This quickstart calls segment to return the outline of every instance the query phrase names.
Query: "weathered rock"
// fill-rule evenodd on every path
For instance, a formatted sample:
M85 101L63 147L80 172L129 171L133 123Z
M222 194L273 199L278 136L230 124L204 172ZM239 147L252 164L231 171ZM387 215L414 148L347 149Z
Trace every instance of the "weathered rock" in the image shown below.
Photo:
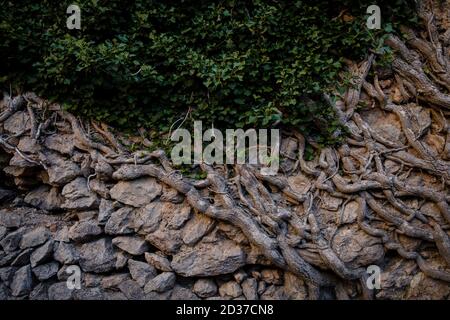
M303 280L295 275L289 272L285 272L284 275L284 288L286 295L290 298L288 299L299 300L304 300L306 299L308 294L306 286Z
M116 258L115 254L115 250L110 239L106 238L102 238L93 242L83 244L79 250L79 255L80 257L79 262L82 270L86 272L90 272L101 273L111 271L115 268Z
M98 218L98 223L101 225L105 225L110 218L112 213L118 209L119 209L119 207L116 202L104 199L101 199L99 207Z
M175 284L176 277L174 273L172 272L164 272L150 280L145 286L144 290L146 294L147 293L154 291L159 292L164 292L173 288Z
M165 257L159 254L145 252L145 258L147 262L155 268L164 272L168 272L172 271L171 264L170 266L170 261Z
M187 204L183 206L176 204L171 203L169 206L173 206L175 210L172 211L172 215L169 220L168 218L167 227L171 229L177 230L184 226L187 221L189 220L191 213L191 207Z
M379 238L373 237L357 227L357 225L345 225L337 230L332 242L332 247L342 261L351 267L355 268L372 264L380 260L384 255L384 249Z
M342 215L342 219L341 223L344 224L350 224L355 222L357 218L359 207L358 203L355 201L350 201L345 207Z
M186 277L195 276L213 276L223 274L231 273L241 267L245 264L245 255L241 247L237 246L233 241L226 240L213 246L205 243L200 243L193 247L188 247L184 248L178 253L174 255L171 265L173 269L176 273Z
M48 289L48 296L50 300L73 300L74 290L69 289L66 282L58 282L56 283L51 285Z
M89 190L87 184L87 180L83 177L79 177L74 180L68 184L64 186L62 190L62 194L66 199L61 208L75 210L87 210L97 208L99 204L98 198L96 194Z
M22 238L20 244L20 248L22 249L39 246L40 245L46 242L50 236L50 234L47 228L43 227L37 227L37 228L32 230L32 231L25 233Z
M51 262L46 264L40 265L32 269L32 270L35 275L40 281L44 281L49 279L54 276L58 273L59 266L58 262Z
M0 209L0 225L1 225L7 228L17 228L21 226L21 215L16 214L13 210L6 209L2 209L1 211Z
M243 270L242 269L237 271L233 274L234 279L240 284L248 277L247 273Z
M128 267L132 278L142 287L143 287L153 278L157 275L157 272L155 268L147 263L130 259L128 261Z
M199 240L213 229L215 225L215 221L203 214L195 213L193 217L188 221L183 229L182 234L182 239L185 244L190 245L195 245Z
M200 279L196 281L193 287L193 292L202 298L211 297L217 294L217 290L218 290L216 283L211 279L206 278L204 279Z
M149 246L144 240L137 236L121 236L114 238L112 241L113 244L122 250L127 252L133 255L141 255L145 253L145 252L149 250Z
M101 281L101 286L105 289L118 288L119 284L125 281L130 280L130 275L127 273L118 273L120 274L115 274L108 276L104 277Z
M68 235L70 239L76 242L85 242L90 240L94 238L102 233L102 229L98 225L96 221L92 220L87 220L83 221L76 222L69 230L69 234Z
M127 207L122 208L117 210L112 213L110 217L105 226L105 233L113 235L121 235L133 233L134 227L133 223L135 214L133 208Z
M239 284L235 281L228 281L230 282L226 282L219 287L219 293L221 297L235 298L241 295L242 294L242 290Z
M110 198L108 186L102 181L98 179L91 179L89 183L89 186L92 191L98 194L101 198L108 199Z
M170 298L172 300L201 300L188 288L184 287L180 285L175 285L172 291Z
M8 203L6 202L13 200L16 195L16 193L14 191L2 188L0 188L0 203Z
M7 252L2 254L0 254L0 267L8 265L10 265L15 258L19 255L20 251L15 251L11 252Z
M30 265L26 265L17 270L15 274L14 275L11 285L11 293L12 295L17 297L18 296L29 294L31 292L33 284L32 274Z
M31 124L28 113L24 111L18 111L11 115L3 124L3 126L4 130L10 133L15 134L17 134L22 133L31 128Z
M6 227L2 226L0 226L0 240L4 238L6 236L7 232L8 231Z
M34 288L29 295L29 299L32 300L48 300L48 285L44 283L39 283L38 285L34 287Z
M67 160L57 154L52 152L45 153L45 155L43 160L48 163L48 169L47 171L50 184L56 186L62 186L68 183L81 174L81 170L79 166L75 163L69 160Z
M249 278L245 280L241 283L242 291L247 300L257 300L258 298L257 287L258 289L258 284L255 278Z
M146 177L130 181L120 181L110 190L110 194L111 198L121 202L128 205L136 207L140 207L144 206L149 203L155 198L161 194L162 188L160 184L158 184L154 178Z
M157 202L153 202L137 210L136 213L134 224L137 232L145 235L154 232L159 228L162 216L163 203Z
M0 279L1 281L9 286L10 282L18 268L14 267L2 267L4 268L0 268Z
M100 289L102 288L82 288L78 290L74 290L74 292L73 296L74 300L105 300L105 293Z
M145 239L151 244L166 254L172 254L176 253L182 244L181 236L179 231L177 230L166 229L161 227L156 231L147 235Z
M299 175L288 177L288 182L292 189L297 193L301 195L303 195L307 193L311 187L311 183L310 179L302 174L297 174Z
M116 253L116 261L115 268L118 270L122 269L126 266L130 256L128 253L121 251L120 251Z
M11 252L18 249L24 232L24 230L20 229L10 233L6 236L0 241L0 245L6 253L7 252Z
M33 251L32 247L28 249L26 249L19 253L16 258L12 261L10 265L13 266L18 267L26 265L30 263L30 257Z
M79 257L78 253L76 249L72 244L63 242L59 242L56 246L56 248L53 255L55 260L63 264L73 264L78 262L79 258Z
M144 298L144 292L140 285L135 281L133 280L126 280L118 285L118 287L123 294L130 300L143 300Z
M264 292L260 297L261 300L285 300L288 298L287 297L284 291L284 288L280 286L271 285L267 287L267 288Z
M276 269L263 269L261 272L261 274L262 280L269 284L280 285L283 283L283 274L280 270Z
M29 204L40 209L49 211L61 209L61 206L64 200L59 193L58 189L55 187L51 187L46 185L42 185L28 193L24 199L25 203Z
M60 153L66 155L71 156L73 152L74 148L74 136L71 134L57 134L53 135L47 136L44 142L44 146L49 149Z

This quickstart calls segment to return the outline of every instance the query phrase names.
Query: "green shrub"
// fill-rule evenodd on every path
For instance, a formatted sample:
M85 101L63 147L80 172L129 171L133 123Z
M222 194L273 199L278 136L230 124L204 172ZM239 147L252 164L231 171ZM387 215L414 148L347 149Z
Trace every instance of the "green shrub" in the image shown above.
M326 139L338 127L330 107L320 101L321 94L337 84L337 74L343 68L342 58L362 59L370 49L383 50L383 35L394 30L397 22L405 22L413 18L411 1L377 1L382 9L383 29L375 32L366 28L366 9L373 1L352 0L330 1L216 1L80 0L82 30L67 30L66 25L66 9L70 1L0 1L0 54L1 58L0 77L3 89L32 90L52 99L65 103L68 109L78 114L91 117L124 127L134 128L142 126L166 133L173 122L181 118L190 110L188 125L193 119L205 121L217 127L267 127L278 122L296 127L307 134L318 133ZM305 104L305 98L311 98L315 103Z

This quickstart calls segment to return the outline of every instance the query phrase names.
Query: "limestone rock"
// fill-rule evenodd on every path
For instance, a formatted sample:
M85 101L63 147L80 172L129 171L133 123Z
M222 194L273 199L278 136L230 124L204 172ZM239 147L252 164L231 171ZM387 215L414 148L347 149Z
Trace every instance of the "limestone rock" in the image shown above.
M149 203L155 198L161 194L162 188L160 184L158 184L154 178L146 177L130 181L120 181L110 190L110 194L111 198L121 202L128 205L136 207L140 207L144 206Z

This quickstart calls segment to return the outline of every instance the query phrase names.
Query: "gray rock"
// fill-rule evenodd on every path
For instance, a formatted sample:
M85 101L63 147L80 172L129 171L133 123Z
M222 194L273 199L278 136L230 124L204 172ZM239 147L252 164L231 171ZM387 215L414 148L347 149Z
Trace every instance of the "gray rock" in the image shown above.
M130 275L127 273L118 273L120 274L115 274L108 276L104 277L101 281L101 284L102 288L106 289L110 289L117 288L119 284L125 281L130 280Z
M151 280L146 284L144 289L145 293L148 293L153 291L160 292L164 292L169 290L173 288L175 284L176 277L174 273L172 272L163 272Z
M73 264L78 262L79 258L79 257L78 253L76 249L72 244L63 242L59 242L59 245L58 243L54 252L54 259L62 264Z
M233 274L234 279L240 284L248 277L247 273L243 270L242 269L237 271Z
M4 238L6 236L7 232L8 231L6 227L2 226L0 226L0 240Z
M14 275L11 285L11 294L14 296L20 296L29 294L31 292L33 284L32 274L30 265L26 265L17 270L15 274Z
M169 208L174 208L174 210L169 209L171 212L171 216L167 223L167 227L171 229L177 230L184 226L185 224L189 219L191 215L191 207L187 204L183 205L177 204L170 203L172 204L168 204Z
M155 198L161 194L162 189L161 185L157 183L156 179L149 177L145 177L130 181L120 181L110 190L110 194L111 198L121 202L128 205L136 207L140 207L144 206L149 203Z
M200 300L195 293L194 293L188 288L184 287L180 285L175 285L172 291L170 298L172 300Z
M35 275L40 281L44 281L49 279L54 276L58 273L59 266L58 262L51 262L46 264L40 265L32 269L32 270Z
M98 287L101 285L101 281L105 278L103 275L88 273L84 273L82 277L82 282L84 286L89 288L94 287Z
M21 240L20 244L20 248L24 249L26 248L35 247L40 245L46 242L50 236L50 232L44 227L37 227L31 231L24 234Z
M115 268L116 259L115 252L114 248L110 239L103 238L96 241L84 244L83 244L79 250L80 259L79 262L81 267L83 271L87 272L91 272L100 273L111 271Z
M260 297L261 300L286 300L287 298L286 294L284 291L284 287L280 286L271 285L267 287L267 288L264 292Z
M120 235L129 234L134 232L133 222L134 218L134 210L129 207L125 207L113 212L110 217L105 226L105 233L113 235Z
M166 254L173 254L177 252L182 245L182 243L180 231L176 230L173 230L160 226L160 228L156 231L147 235L145 238L146 241Z
M221 297L225 297L234 298L238 297L242 294L242 290L239 284L235 281L228 281L230 282L226 282L219 287L219 293Z
M83 221L80 221L74 224L69 230L69 234L68 234L70 239L76 242L85 242L90 240L94 238L102 233L102 229L98 225L96 221L92 220L87 220Z
M0 268L0 278L1 282L5 283L5 284L9 285L17 269L16 267L2 267L4 268Z
M62 186L68 183L81 174L81 170L79 166L75 163L69 160L65 159L59 155L53 152L47 152L45 155L43 160L48 163L48 169L47 171L49 179L49 184L56 186Z
M52 285L48 288L48 294L49 300L73 300L74 290L69 289L66 282L59 282Z
M112 241L113 244L122 250L132 255L141 255L145 253L145 252L149 250L149 246L144 240L137 236L118 236L120 237L115 237Z
M193 217L189 220L183 229L182 234L182 239L185 244L190 245L195 245L200 239L211 231L215 225L215 221L205 215L201 214L195 213Z
M33 251L34 250L30 248L25 250L24 250L17 255L17 257L12 261L11 266L19 267L22 266L26 265L30 263L30 257Z
M30 129L31 125L31 123L29 120L29 115L27 112L23 111L19 111L14 113L7 119L6 119L3 125L4 130L10 133L14 134L18 134Z
M129 261L128 259L128 267L132 278L142 287L143 287L153 278L157 275L157 272L155 268L147 263L130 259Z
M5 300L7 300L10 295L9 290L5 284L0 282L0 301Z
M44 283L38 283L40 284L36 285L29 295L29 299L32 300L48 300L48 285Z
M0 203L6 203L14 198L16 194L14 191L1 188L0 189Z
M105 225L110 218L112 213L118 209L120 207L117 202L115 202L108 200L102 198L100 202L98 216L98 223L101 225Z
M308 293L306 285L304 281L300 278L293 274L289 272L285 272L284 275L284 288L285 292L289 298L289 299L296 300L304 300L308 297Z
M63 202L63 199L59 193L57 187L51 187L46 185L42 185L28 193L24 199L25 203L43 210L51 211L60 209Z
M245 280L244 280L241 285L243 293L247 300L256 300L258 299L258 295L257 290L258 284L255 278L249 278Z
M8 265L10 265L14 260L20 253L20 251L15 251L11 252L7 252L2 254L0 254L0 267Z
M52 257L54 244L53 240L50 240L46 242L46 243L39 247L31 254L30 261L32 267L36 267L38 265L47 261Z
M167 258L159 254L145 252L145 258L147 262L155 268L164 272L168 272L173 271L171 267L170 262Z
M21 226L21 215L19 215L15 214L15 212L8 209L4 209L0 210L0 225L1 225L7 228L17 228Z
M123 251L120 251L116 253L116 260L115 269L118 270L122 269L126 266L130 256L129 254Z
M245 265L245 255L241 247L240 247L232 241L226 240L214 245L207 243L200 243L193 247L185 247L178 253L173 256L171 266L176 273L186 277L197 276L212 276L231 273Z
M88 189L86 177L79 177L74 180L68 184L64 186L62 190L62 194L66 199L61 208L75 210L87 210L91 209L98 208L99 202L97 195L93 192Z
M133 280L126 280L118 285L118 287L123 294L130 300L143 300L144 298L144 292L140 285L135 281Z
M146 235L150 233L154 232L159 228L162 217L162 211L164 204L160 202L153 202L137 210L134 219L135 219L134 224L136 231L141 234Z
M59 152L59 153L70 156L72 155L74 148L74 136L71 134L59 134L61 133L53 135L47 136L44 142L44 146L48 149Z
M24 232L22 229L20 229L10 233L6 236L0 241L0 245L3 249L6 252L10 252L14 251L18 249Z
M74 300L103 300L105 299L105 295L103 291L99 288L82 288L78 290L75 290L73 296Z
M92 191L98 194L101 198L108 199L110 198L108 186L107 187L106 183L98 179L91 179L89 183L89 186Z
M196 281L193 288L193 292L199 296L203 298L211 297L217 294L217 290L218 290L217 286L214 280L205 278L206 279L200 279Z

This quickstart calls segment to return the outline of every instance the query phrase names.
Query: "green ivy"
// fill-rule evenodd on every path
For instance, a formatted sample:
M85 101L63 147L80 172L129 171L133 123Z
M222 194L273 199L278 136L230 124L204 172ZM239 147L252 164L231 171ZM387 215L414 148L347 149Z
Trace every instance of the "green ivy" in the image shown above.
M336 87L339 73L343 67L343 57L359 60L364 58L369 49L378 50L380 54L389 52L383 45L383 37L388 33L395 32L399 23L415 22L412 1L376 1L382 9L383 29L372 31L366 28L366 8L375 1L358 0L312 1L228 0L220 1L79 0L82 30L67 30L66 25L68 1L2 1L0 15L0 79L3 89L32 90L57 101L64 102L66 108L80 115L96 118L124 128L146 127L162 133L167 132L172 124L189 113L185 126L189 126L193 120L201 120L220 128L270 127L275 123L293 126L307 134L315 134L328 143L334 142L332 135L339 127L332 109L321 100L322 93Z

